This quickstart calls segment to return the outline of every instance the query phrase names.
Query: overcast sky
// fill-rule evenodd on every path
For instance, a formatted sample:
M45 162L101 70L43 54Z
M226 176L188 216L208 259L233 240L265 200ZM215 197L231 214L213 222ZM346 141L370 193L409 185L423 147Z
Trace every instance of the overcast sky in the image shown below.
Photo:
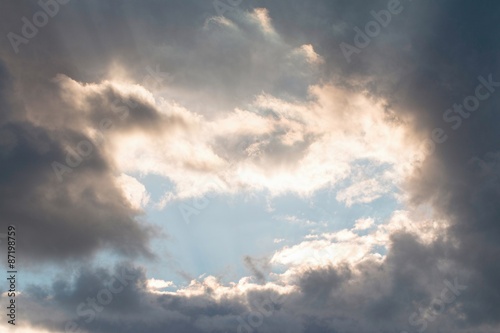
M0 217L2 332L43 333L165 333L285 332L296 333L491 333L500 332L500 36L498 1L420 0L349 1L345 0L72 0L4 1L0 2ZM16 325L8 324L7 234L9 225L16 227Z

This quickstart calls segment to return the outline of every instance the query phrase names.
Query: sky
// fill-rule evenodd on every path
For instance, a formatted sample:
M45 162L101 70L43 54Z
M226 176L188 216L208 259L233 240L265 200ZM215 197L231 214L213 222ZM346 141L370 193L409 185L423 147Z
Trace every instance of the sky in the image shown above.
M2 332L13 333L165 333L263 333L278 332L301 333L500 333L500 52L499 1L405 0L287 0L26 0L0 2L0 221Z

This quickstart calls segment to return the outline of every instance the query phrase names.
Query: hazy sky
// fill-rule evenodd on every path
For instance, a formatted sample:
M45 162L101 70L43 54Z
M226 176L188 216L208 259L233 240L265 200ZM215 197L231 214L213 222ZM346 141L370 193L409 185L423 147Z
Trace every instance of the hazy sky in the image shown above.
M407 0L373 1L323 0L74 0L6 1L0 1L0 243L2 261L1 332L52 333L159 333L254 332L327 333L500 332L500 34L498 1ZM16 227L16 325L8 324L7 238L8 225Z

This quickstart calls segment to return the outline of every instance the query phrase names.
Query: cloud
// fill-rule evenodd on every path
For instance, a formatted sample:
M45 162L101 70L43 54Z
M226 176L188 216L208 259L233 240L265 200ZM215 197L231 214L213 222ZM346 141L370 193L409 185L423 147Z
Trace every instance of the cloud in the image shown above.
M351 40L356 26L361 27L371 20L370 11L387 7L387 1L366 2L324 1L285 1L243 2L240 16L217 17L210 1L175 1L164 6L154 1L121 3L105 1L73 2L15 56L5 38L0 51L0 108L0 195L1 227L15 223L24 229L19 242L25 262L68 259L87 260L91 254L110 249L128 257L152 255L148 243L154 231L139 220L139 205L147 196L140 184L125 176L129 191L116 177L133 173L162 175L175 185L164 202L218 192L232 194L247 191L306 196L329 186L346 205L364 204L390 193L407 206L389 221L358 234L356 229L325 233L278 251L272 259L286 268L285 274L271 273L265 283L255 284L249 277L227 286L211 276L168 294L154 294L145 288L147 278L141 274L121 302L115 302L87 328L93 331L163 331L166 326L178 332L222 331L227 327L238 328L240 317L247 321L254 302L277 294L285 296L259 327L259 331L318 332L378 332L414 329L408 318L421 307L428 308L446 280L467 276L467 291L430 324L428 330L492 332L498 329L499 234L498 91L453 132L442 118L444 111L463 101L477 85L477 77L490 75L499 81L497 2L404 2L405 10L355 59L347 64L338 43ZM32 323L57 331L73 315L78 302L101 289L111 270L81 271L74 281L60 279L51 287L29 289L24 296ZM40 9L35 2L3 2L2 32L17 30L22 18ZM85 142L102 142L60 182L50 165L55 161L65 162L69 152ZM431 153L425 152L424 142L439 127L450 137ZM148 66L168 73L169 81L159 87L147 80ZM423 211L424 219L412 215Z
M129 176L125 174L121 174L118 178L118 182L122 188L124 192L132 207L136 209L140 209L147 205L149 201L150 197L144 185L139 182L136 178Z
M374 219L372 218L364 218L356 220L354 228L354 230L365 230L371 227L374 223Z
M160 175L166 177L176 185L176 192L165 194L171 199L201 196L210 191L231 192L238 190L267 190L274 194L290 191L302 194L309 194L323 187L333 185L351 175L351 167L356 161L366 159L378 164L386 164L389 170L386 174L387 180L397 182L411 166L416 144L404 138L405 131L403 126L386 118L384 106L356 93L351 93L329 86L311 88L311 94L316 101L304 103L290 103L268 95L258 96L248 110L237 109L227 115L210 120L195 114L172 101L153 102L151 117L158 117L153 126L157 129L152 132L149 125L136 125L135 132L129 132L126 124L111 135L110 149L115 163L122 172ZM358 199L364 202L370 201L387 192L389 187L377 185L371 189L374 194ZM354 187L339 193L338 199L352 204ZM406 157L407 161L400 163L400 157ZM357 188L364 189L363 183L358 183ZM386 140L394 143L387 146Z
M64 181L60 182L57 178L52 166L54 161L65 163L68 155L66 147L76 147L79 140L85 139L85 135L69 130L52 131L26 122L6 122L0 126L1 166L1 195L2 227L5 231L8 225L14 225L23 230L23 237L19 237L19 251L26 262L87 257L102 249L110 249L127 256L145 255L152 256L147 244L152 234L152 229L136 220L140 213L128 203L112 177L112 171L106 159L97 151L84 161L79 167L65 175Z
M158 288L171 286L170 282L146 278L146 271L128 264L119 265L113 269L93 268L81 269L72 282L65 278L54 282L52 287L33 286L23 293L21 301L34 316L31 320L44 327L59 329L70 319L91 332L118 331L131 332L145 323L150 332L161 332L167 324L182 332L206 332L243 329L246 324L265 332L288 329L293 332L302 332L306 327L319 325L318 331L331 330L369 332L375 330L408 329L408 317L416 308L415 301L422 305L430 303L434 296L432 290L442 288L444 279L463 278L462 272L445 258L440 234L443 228L439 221L414 221L409 225L409 212L400 211L394 214L388 223L380 225L366 236L360 236L348 230L322 235L320 240L306 240L298 246L283 248L270 262L273 266L278 261L287 266L283 273L266 273L266 282L249 277L225 284L213 276L201 277L172 291L157 291ZM103 310L89 323L75 311L80 304L112 284L114 276L131 276L125 289L113 296L113 301L103 306ZM457 299L456 304L438 321L444 326L463 316L462 299ZM307 258L314 257L307 249L320 252L325 261L310 262ZM382 244L388 247L387 255L373 253L375 244ZM50 320L36 309L41 306L54 314ZM296 254L294 261L285 261L292 253ZM254 321L252 316L260 316L263 321ZM247 258L246 261L253 265L253 260Z
M424 244L430 244L441 237L438 235L446 229L447 221L439 221L427 220L413 221L414 217L407 211L395 211L388 222L379 225L365 235L359 235L355 232L366 229L373 223L372 219L357 220L353 230L344 229L337 232L314 235L308 235L304 241L296 245L277 251L271 259L271 263L278 264L283 264L290 267L294 267L300 273L305 269L312 267L322 267L330 265L337 266L347 263L354 266L365 260L382 261L385 257L376 251L376 247L388 247L391 242L389 238L398 233L406 233L411 234ZM287 274L292 274L294 270L290 269Z
M175 284L171 281L167 281L151 278L153 279L148 279L146 284L148 289L152 292L154 292L158 290L163 289L174 286L175 288Z

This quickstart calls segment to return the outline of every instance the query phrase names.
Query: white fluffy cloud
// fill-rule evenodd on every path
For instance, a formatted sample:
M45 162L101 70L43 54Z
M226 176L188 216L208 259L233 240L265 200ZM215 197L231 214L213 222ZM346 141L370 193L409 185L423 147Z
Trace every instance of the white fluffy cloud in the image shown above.
M388 111L384 101L372 99L361 92L351 92L330 85L310 86L310 101L289 102L265 93L256 96L253 102L246 107L211 119L187 110L176 102L153 97L146 89L131 84L106 82L101 84L83 85L67 78L59 78L64 95L69 94L76 97L72 107L91 114L95 113L88 101L100 96L110 87L123 96L136 99L156 120L151 122L116 124L112 133L107 135L105 143L113 162L121 173L155 174L167 178L175 184L175 191L165 194L164 199L184 198L202 195L209 191L232 192L249 190L258 191L265 190L274 195L289 192L306 195L324 187L336 185L340 180L351 179L351 185L338 189L337 200L344 202L349 206L358 202L369 202L390 191L392 185L397 184L411 168L418 145L411 137L404 123L388 116ZM368 168L361 168L355 164L362 161L385 167L377 174L367 174ZM128 196L142 204L146 202L135 183L134 194ZM138 117L143 116L140 108L132 111ZM95 130L89 125L89 134L95 136Z

